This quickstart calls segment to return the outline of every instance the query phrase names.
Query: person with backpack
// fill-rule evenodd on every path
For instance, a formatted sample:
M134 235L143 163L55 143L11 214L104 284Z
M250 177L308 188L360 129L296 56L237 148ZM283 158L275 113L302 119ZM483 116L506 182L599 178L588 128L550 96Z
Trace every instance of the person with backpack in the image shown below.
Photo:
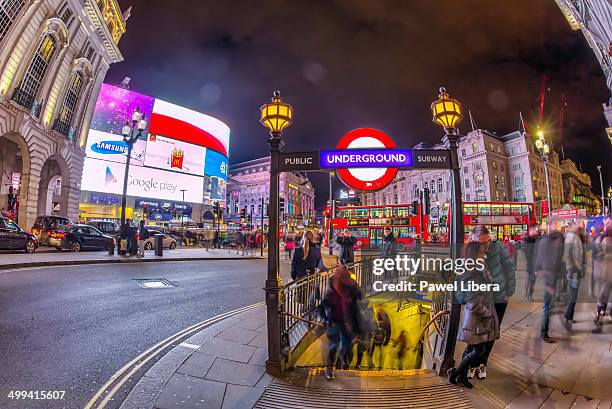
M362 295L355 281L351 278L350 272L341 264L330 279L330 285L319 306L319 313L325 324L329 343L325 361L325 378L329 381L334 379L333 370L334 366L347 369L352 359L352 342L355 334L359 332L357 317L357 302L362 299Z

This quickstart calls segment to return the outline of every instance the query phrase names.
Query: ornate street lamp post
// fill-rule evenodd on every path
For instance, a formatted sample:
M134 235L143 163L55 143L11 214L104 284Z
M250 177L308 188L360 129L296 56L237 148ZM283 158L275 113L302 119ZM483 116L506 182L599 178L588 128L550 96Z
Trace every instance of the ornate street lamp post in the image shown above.
M612 215L612 186L610 186L608 190L607 195L609 203L608 210L608 214Z
M270 152L270 176L268 216L269 222L267 279L265 285L267 313L268 357L266 364L266 371L271 374L281 374L282 368L279 310L280 287L282 283L279 272L279 155L283 145L282 134L283 130L292 124L292 107L281 100L280 91L275 91L271 102L261 107L261 123L270 130L270 137L268 141Z
M544 162L544 166L546 183L547 194L548 210L548 214L550 215L552 211L552 199L550 185L550 180L548 164L550 149L549 145L546 143L544 133L542 130L537 130L537 139L535 140L535 144L536 148L540 154Z
M121 206L121 225L125 224L126 219L125 215L126 211L127 189L127 184L132 150L135 143L139 138L147 125L144 115L141 114L138 108L133 112L131 125L129 121L123 126L122 131L123 140L127 145L128 149L124 173L124 177Z
M438 99L431 104L431 108L433 115L433 122L443 127L445 132L442 141L450 152L451 168L452 175L450 186L451 212L451 222L449 238L450 244L451 259L457 259L464 240L464 230L462 206L462 199L459 162L458 157L458 143L461 136L455 128L462 118L461 104L455 99L449 97L444 87L440 87ZM449 321L444 335L443 346L443 352L439 370L439 374L445 374L448 369L454 367L455 361L453 357L454 353L461 311L461 306L451 301Z

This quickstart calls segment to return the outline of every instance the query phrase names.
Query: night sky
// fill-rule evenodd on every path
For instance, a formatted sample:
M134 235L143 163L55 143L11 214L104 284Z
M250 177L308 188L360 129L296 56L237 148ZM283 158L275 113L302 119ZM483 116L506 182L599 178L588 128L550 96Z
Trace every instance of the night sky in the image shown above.
M612 185L611 148L604 131L606 125L601 106L610 96L597 61L580 30L574 33L553 0L471 1L390 0L226 1L181 0L174 2L156 0L118 0L122 7L133 6L126 33L119 44L126 61L112 65L105 82L118 84L124 76L132 77L131 89L209 114L223 120L231 129L230 162L235 163L266 155L266 131L259 123L259 106L268 101L274 89L280 89L285 100L294 107L294 124L285 131L286 151L332 148L344 133L358 127L377 127L388 133L403 148L422 142L439 142L443 131L431 122L430 103L436 99L440 85L462 102L465 112L471 111L477 127L503 134L519 129L519 111L530 124L537 120L538 100L544 74L549 77L546 94L545 121L557 148L562 145L567 156L575 160L592 176L594 194L600 193L596 164L603 164L605 186ZM328 194L325 174L309 174L319 192L317 203L320 209ZM562 131L559 117L562 93L567 103ZM459 128L464 134L471 129L467 114Z

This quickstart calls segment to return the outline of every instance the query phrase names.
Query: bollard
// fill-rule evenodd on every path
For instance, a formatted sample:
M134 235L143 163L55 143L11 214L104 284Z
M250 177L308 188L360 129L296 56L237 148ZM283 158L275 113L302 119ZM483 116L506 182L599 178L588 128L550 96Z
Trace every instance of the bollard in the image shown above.
M163 235L159 234L157 235L155 235L155 255L160 257L163 256Z

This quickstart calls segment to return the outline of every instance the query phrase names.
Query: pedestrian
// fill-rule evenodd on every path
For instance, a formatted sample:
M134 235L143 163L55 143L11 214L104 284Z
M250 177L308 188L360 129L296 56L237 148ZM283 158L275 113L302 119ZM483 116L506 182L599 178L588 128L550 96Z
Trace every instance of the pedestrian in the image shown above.
M556 294L558 277L562 274L564 268L562 259L563 257L564 237L559 229L559 222L555 220L549 220L549 232L541 237L536 245L536 249L534 267L536 274L544 279L544 301L543 314L540 333L542 340L547 343L555 342L548 335L551 304Z
M491 276L493 284L499 285L499 291L490 291L493 298L495 313L500 326L506 311L509 299L514 294L516 286L516 266L513 259L499 241L492 241L490 231L484 226L476 226L470 233L469 242L478 242L484 250L486 269ZM476 376L481 380L486 379L487 374L486 371L490 354L494 345L494 340L491 340L486 343L484 352L480 357L479 364L469 368L468 373L468 380ZM471 353L473 347L470 345L464 350L464 356Z
M128 249L129 248L128 252L130 256L137 255L138 253L138 235L139 227L132 224L130 224Z
M338 258L340 262L345 265L350 263L354 263L354 247L357 241L351 234L350 229L344 229L341 235L336 238L336 242L339 247L339 253Z
M394 258L398 253L396 241L390 227L385 227L383 231L384 236L381 248L380 256L383 258Z
M391 322L389 316L385 310L381 305L377 305L375 309L375 314L376 326L373 331L371 337L372 339L369 354L371 358L372 366L374 366L374 354L377 347L379 353L378 366L378 370L384 369L384 354L383 347L388 346L391 336Z
M540 233L538 227L534 225L529 228L527 235L524 241L524 252L526 260L527 268L527 275L525 292L525 296L528 300L533 301L533 293L536 281L536 276L534 270L534 262L535 246L537 241L540 237Z
M401 331L397 339L394 341L393 346L398 348L396 354L398 362L398 369L403 371L404 365L404 359L405 353L408 347L408 342L405 330L401 330Z
M475 290L464 293L465 306L459 329L458 339L470 345L469 353L464 353L461 361L457 368L451 368L447 373L449 381L453 384L460 384L467 388L473 387L467 377L469 368L478 367L485 355L490 342L500 338L500 326L494 303L494 294L490 291ZM487 266L483 268L477 268L467 269L462 275L458 276L459 280L476 284L490 284L495 282L492 273ZM470 241L464 251L464 258L475 260L486 258L488 244L480 241Z
M574 225L567 228L565 232L563 260L565 265L570 296L565 315L565 328L570 331L574 322L574 312L581 280L584 276L585 264L585 254L584 250L585 246L584 225L582 221Z
M329 344L325 360L325 379L331 381L334 377L333 372L334 366L348 369L352 356L352 342L354 335L359 331L357 322L356 305L357 301L362 299L362 295L356 283L351 277L345 266L340 265L336 270L331 278L329 287L319 306L319 312L325 324ZM312 233L308 231L307 235Z
M145 220L141 220L139 224L138 241L138 246L137 257L141 258L144 257L145 253L145 243L149 236L149 232L147 228L145 226Z
M293 256L293 252L295 249L295 245L294 236L291 234L287 234L285 237L284 245L285 255L287 259L291 261Z
M594 241L593 248L594 267L593 272L593 277L597 284L597 302L596 317L594 321L596 327L591 331L596 334L603 332L603 316L605 316L612 291L612 216L608 215L604 220L603 230Z
M312 232L308 231L304 236L303 242L300 246L296 248L291 261L291 277L294 281L312 274L316 273L317 268L321 269L325 269L323 265L321 253L320 249L314 245L314 237Z

